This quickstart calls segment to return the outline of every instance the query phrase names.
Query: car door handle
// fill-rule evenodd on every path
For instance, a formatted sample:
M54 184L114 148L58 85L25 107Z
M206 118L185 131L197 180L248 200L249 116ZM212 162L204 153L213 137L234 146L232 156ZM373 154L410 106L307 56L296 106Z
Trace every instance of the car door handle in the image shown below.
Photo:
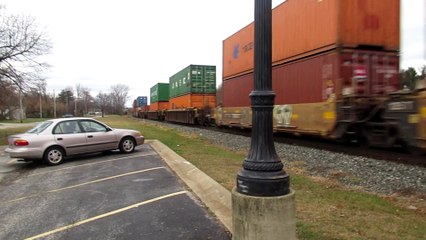
M57 138L58 142L59 141L63 140L63 138Z
M93 135L89 135L88 138L93 138Z

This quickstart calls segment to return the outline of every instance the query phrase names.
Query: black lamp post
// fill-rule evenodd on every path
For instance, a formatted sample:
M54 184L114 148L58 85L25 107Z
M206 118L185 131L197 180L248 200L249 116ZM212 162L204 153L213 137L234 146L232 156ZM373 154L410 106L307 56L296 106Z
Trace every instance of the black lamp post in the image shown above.
M250 95L253 115L252 120L252 128L251 145L249 153L243 164L243 168L237 175L237 192L247 195L256 196L276 196L285 195L290 192L289 185L289 175L283 170L283 165L276 152L273 139L273 110L275 94L272 90L272 0L255 0L254 37L254 89Z

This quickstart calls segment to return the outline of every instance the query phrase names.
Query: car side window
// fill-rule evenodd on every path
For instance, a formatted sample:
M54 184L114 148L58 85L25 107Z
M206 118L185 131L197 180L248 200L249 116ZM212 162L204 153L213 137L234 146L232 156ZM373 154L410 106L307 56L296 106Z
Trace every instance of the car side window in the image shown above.
M83 128L85 132L106 132L107 130L107 128L101 124L98 123L94 121L87 120L84 120L80 121L80 123Z
M65 121L58 123L58 124L53 131L54 134L68 134L77 133L81 133L81 130L76 121Z

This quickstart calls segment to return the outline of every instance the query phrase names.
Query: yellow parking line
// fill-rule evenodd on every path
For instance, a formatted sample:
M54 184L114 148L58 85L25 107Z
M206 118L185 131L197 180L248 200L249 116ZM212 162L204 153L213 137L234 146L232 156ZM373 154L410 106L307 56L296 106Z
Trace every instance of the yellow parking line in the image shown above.
M137 157L147 156L156 155L156 153L150 153L146 154L134 155L124 157L116 158L102 161L90 163L83 164L75 166L71 166L58 169L54 170L45 171L37 173L30 174L27 176L32 176L44 174L49 173L66 170L75 168L82 167L86 166L99 164L103 163L116 161L128 158Z
M113 215L135 208L154 202L164 199L187 193L187 191L180 191L173 193L169 194L155 198L126 207L119 209L100 215L91 218L78 222L65 226L37 235L25 239L28 240L32 240L40 238L59 232L73 228L93 221Z
M154 168L146 169L127 173L113 176L96 180L88 182L61 188L47 191L23 197L11 200L0 203L0 205L19 201L39 196L43 194L52 193L70 189L79 187L91 184L100 182L117 178L131 175L150 171L159 169L163 169L166 167L156 167Z
M16 160L15 158L10 160L6 163L8 164L12 164L17 162L17 158Z

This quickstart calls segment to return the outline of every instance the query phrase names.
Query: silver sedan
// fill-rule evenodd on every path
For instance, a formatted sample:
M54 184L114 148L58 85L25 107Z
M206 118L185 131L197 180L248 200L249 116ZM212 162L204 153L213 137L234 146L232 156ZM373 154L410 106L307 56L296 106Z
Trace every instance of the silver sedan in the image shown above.
M42 159L47 165L56 165L63 162L65 156L113 150L118 149L123 153L130 153L134 151L135 147L144 143L144 138L139 131L126 129L115 129L110 127L103 123L91 118L59 118L42 122L32 129L24 133L12 135L8 137L8 146L5 151L13 158L20 158L28 160L37 159Z

